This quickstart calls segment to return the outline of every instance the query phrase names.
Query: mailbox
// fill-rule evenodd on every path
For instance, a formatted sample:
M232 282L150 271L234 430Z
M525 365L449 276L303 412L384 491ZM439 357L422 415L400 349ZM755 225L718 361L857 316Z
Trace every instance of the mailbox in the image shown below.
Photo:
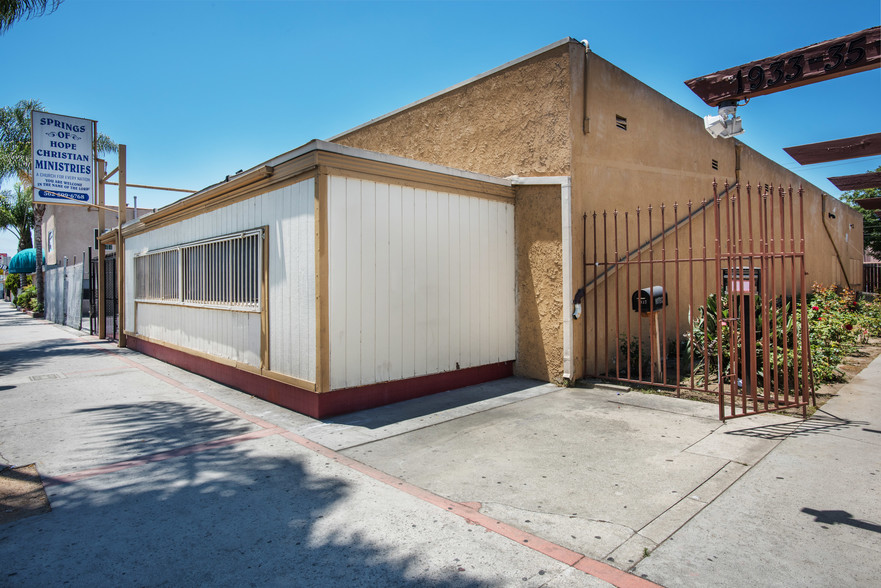
M661 310L667 305L668 299L667 294L662 286L654 286L650 288L644 288L633 293L632 298L632 307L633 311L643 313L655 312Z

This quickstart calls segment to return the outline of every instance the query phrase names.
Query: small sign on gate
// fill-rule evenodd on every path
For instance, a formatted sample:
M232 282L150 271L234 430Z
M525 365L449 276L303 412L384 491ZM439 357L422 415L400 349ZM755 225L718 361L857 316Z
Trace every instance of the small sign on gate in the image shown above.
M737 294L750 295L757 295L761 293L761 268L755 268L743 267L741 268L722 268L722 275L723 293L729 295Z

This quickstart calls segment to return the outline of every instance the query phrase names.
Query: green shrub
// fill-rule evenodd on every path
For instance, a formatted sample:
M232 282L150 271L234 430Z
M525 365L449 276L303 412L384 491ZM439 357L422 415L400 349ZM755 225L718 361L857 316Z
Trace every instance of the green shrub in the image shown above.
M20 274L7 274L5 281L5 291L14 294L19 291L20 285ZM27 285L33 285L33 277L30 275L26 275L26 281Z
M21 308L31 309L31 303L32 301L36 302L36 286L30 285L21 290L21 291L15 298L14 304Z
M817 384L842 380L843 373L838 367L846 356L855 351L858 344L867 342L870 337L881 337L881 298L859 299L852 290L814 284L814 290L807 298L806 314L814 380ZM788 379L789 386L802 377L803 366L794 367L792 355L793 344L802 345L800 328L793 328L793 317L801 317L802 307L797 301L779 299L763 302L769 306L764 312L757 296L753 321L756 331L756 358L758 385L764 388L766 377L763 371L766 353L769 365L777 375L777 386L782 387ZM705 305L699 308L690 333L689 346L695 352L695 375L713 380L718 379L717 356L720 345L717 341L716 321L723 321L721 348L721 369L724 375L729 373L731 349L731 332L726 322L729 304L725 296L717 303L715 295L710 295ZM768 324L767 351L761 334L766 330L762 320L766 313ZM739 338L733 343L742 349L743 341Z

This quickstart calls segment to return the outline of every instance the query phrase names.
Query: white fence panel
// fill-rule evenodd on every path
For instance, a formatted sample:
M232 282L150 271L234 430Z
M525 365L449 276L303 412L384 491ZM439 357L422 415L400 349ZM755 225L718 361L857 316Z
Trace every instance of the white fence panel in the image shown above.
M48 268L44 273L44 312L46 320L81 330L83 297L83 263L73 265Z

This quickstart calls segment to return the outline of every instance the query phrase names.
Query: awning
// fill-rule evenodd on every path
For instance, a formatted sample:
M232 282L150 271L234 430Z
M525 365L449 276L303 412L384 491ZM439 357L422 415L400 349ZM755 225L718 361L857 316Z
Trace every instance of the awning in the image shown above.
M36 272L36 253L35 248L29 248L19 252L10 259L8 267L9 273L16 274L30 274ZM43 252L43 260L45 263L45 252Z

